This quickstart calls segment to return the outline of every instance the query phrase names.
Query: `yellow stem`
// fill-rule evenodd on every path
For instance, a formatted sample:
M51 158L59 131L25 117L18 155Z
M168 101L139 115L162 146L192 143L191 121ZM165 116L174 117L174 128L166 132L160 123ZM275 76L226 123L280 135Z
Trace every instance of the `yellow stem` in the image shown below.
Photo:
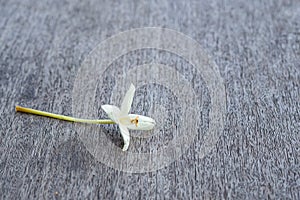
M94 124L114 124L116 123L111 120L107 119L95 120L83 119L66 116L42 111L29 108L22 107L20 106L16 106L16 111L19 112L29 113L31 114L38 115L42 116L49 117L62 120L73 122L89 123Z

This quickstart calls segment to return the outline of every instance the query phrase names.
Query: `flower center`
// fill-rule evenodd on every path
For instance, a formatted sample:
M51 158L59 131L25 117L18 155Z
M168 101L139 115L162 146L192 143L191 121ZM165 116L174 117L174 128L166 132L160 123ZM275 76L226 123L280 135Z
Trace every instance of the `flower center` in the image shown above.
M131 123L136 125L137 128L138 124L138 115L136 118L131 120Z

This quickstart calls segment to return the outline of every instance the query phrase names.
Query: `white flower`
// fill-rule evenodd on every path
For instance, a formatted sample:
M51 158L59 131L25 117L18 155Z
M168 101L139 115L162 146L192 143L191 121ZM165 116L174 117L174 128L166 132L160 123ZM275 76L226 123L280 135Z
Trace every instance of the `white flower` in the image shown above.
M101 106L103 110L107 113L108 117L112 120L117 124L118 124L124 141L124 146L121 150L126 151L127 150L129 145L130 139L129 129L136 130L152 130L155 125L155 120L149 117L139 115L135 114L129 114L131 107L135 91L135 88L133 84L131 84L130 87L125 96L120 109L117 107L113 105L103 105Z

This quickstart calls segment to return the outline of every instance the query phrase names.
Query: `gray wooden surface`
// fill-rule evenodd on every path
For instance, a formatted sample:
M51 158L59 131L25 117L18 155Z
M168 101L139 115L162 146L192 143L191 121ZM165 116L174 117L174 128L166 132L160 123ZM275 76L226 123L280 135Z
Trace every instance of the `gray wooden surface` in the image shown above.
M0 5L0 176L0 199L9 199L148 199L300 199L300 169L299 158L300 134L300 1L155 1L151 2L123 1L27 1L1 0ZM221 134L215 147L202 159L197 159L197 145L201 143L201 137L197 138L188 150L177 160L157 171L141 173L128 173L109 167L93 158L79 138L74 124L42 117L16 113L14 109L15 104L67 115L72 115L72 91L77 72L84 59L99 42L117 33L139 27L166 27L183 33L198 41L217 65L225 84L227 105L224 130ZM203 132L209 126L208 114L210 109L209 96L203 85L201 94L203 101ZM172 134L153 140L153 146L159 148L172 139ZM108 133L107 137L117 146L122 146L121 135ZM148 151L140 145L136 147L138 151ZM169 104L168 110L175 109Z

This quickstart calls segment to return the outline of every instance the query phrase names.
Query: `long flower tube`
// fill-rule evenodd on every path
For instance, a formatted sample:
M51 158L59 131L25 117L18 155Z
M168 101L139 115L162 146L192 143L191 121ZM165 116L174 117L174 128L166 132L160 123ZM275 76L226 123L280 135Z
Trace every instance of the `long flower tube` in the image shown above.
M17 112L22 112L37 115L58 119L67 121L72 122L88 123L95 124L118 124L121 132L122 137L124 141L124 145L122 149L124 152L128 149L130 141L130 135L128 129L137 130L151 130L155 125L155 120L149 117L144 116L135 114L129 114L131 107L135 91L135 88L133 84L131 84L129 89L126 94L120 108L116 106L112 105L101 105L102 108L107 114L110 119L96 119L96 120L76 118L68 116L56 114L29 108L18 106L15 107Z

